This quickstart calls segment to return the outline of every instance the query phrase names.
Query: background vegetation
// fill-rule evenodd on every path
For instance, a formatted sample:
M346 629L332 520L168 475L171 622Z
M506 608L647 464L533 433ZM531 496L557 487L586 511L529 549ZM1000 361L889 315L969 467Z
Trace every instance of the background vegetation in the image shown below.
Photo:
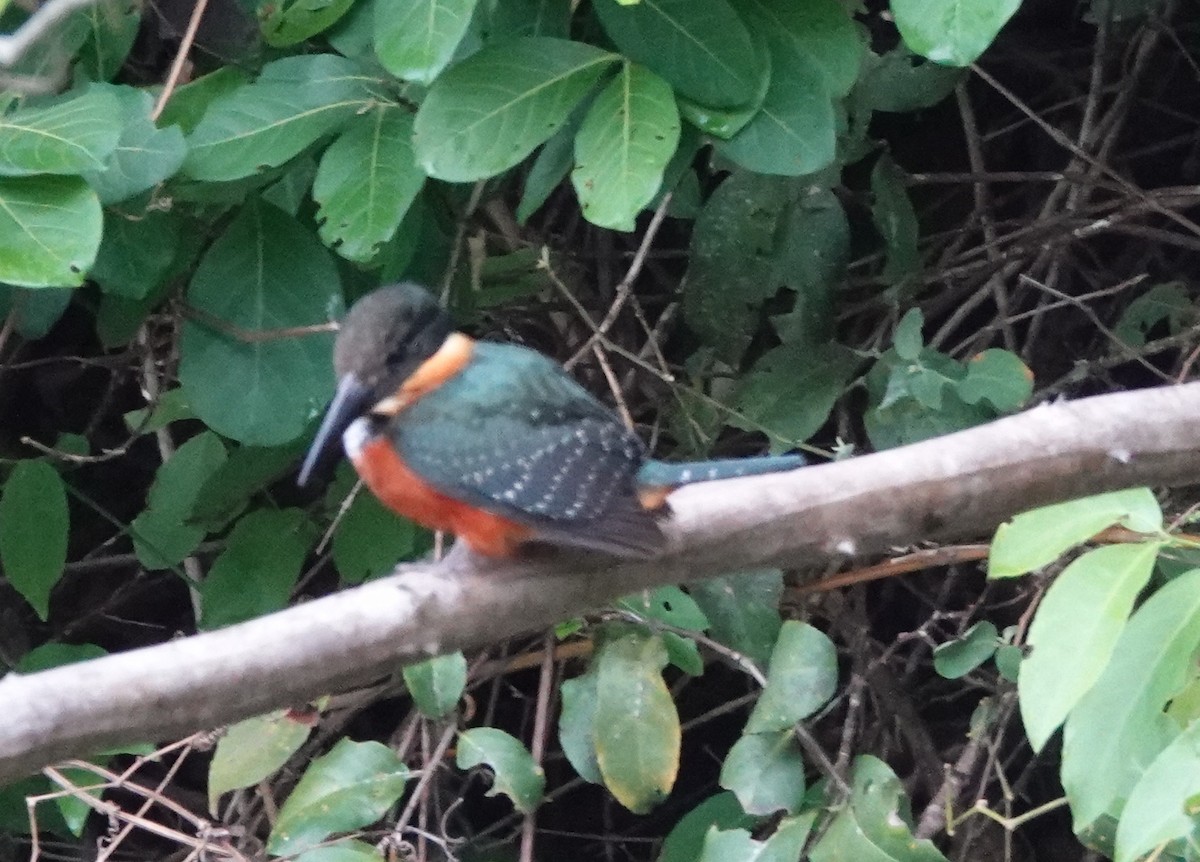
M0 43L7 65L0 162L0 663L20 674L227 625L378 576L432 549L432 539L353 491L346 468L318 495L293 488L294 469L332 388L330 323L360 294L403 277L431 285L473 334L527 344L558 358L669 458L807 449L818 459L892 447L959 430L1047 400L1188 380L1200 350L1195 278L1200 229L1185 213L1200 200L1200 13L1173 0L893 0L891 5L830 0L316 0L138 4L106 1L47 18L11 3L0 25L36 38ZM1035 513L1001 528L985 580L982 545L913 549L813 585L796 572L760 571L634 597L546 634L404 669L392 680L208 734L109 753L0 789L0 856L135 858L284 855L316 860L419 859L854 860L1194 858L1200 585L1187 528L1193 502L1140 489ZM1061 557L1099 534L1096 548Z

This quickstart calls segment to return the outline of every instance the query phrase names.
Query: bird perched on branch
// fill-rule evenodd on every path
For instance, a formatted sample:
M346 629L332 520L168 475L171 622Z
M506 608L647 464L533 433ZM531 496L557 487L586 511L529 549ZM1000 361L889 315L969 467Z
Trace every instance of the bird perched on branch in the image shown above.
M363 481L388 508L427 527L454 532L477 553L508 557L527 541L578 547L629 557L650 557L662 551L665 541L660 525L667 493L683 484L794 469L804 464L802 456L786 456L670 464L649 458L641 440L552 360L526 347L477 341L453 330L451 319L428 292L412 283L381 288L357 301L340 326L333 357L339 385L301 470L298 482L303 486L340 440Z

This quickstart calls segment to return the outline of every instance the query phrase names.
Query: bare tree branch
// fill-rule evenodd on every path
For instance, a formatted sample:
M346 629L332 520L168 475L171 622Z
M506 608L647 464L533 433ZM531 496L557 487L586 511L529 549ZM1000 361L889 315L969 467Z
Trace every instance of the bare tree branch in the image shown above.
M0 783L62 758L92 753L118 744L173 736L226 723L358 684L439 652L478 646L544 626L642 588L770 564L805 570L929 539L947 540L983 535L1017 511L1083 495L1137 485L1200 484L1200 382L1046 406L978 428L901 449L783 474L690 486L671 496L675 516L668 530L672 551L661 559L641 563L548 555L499 565L456 552L440 563L402 567L395 576L227 629L26 676L10 675L0 681Z

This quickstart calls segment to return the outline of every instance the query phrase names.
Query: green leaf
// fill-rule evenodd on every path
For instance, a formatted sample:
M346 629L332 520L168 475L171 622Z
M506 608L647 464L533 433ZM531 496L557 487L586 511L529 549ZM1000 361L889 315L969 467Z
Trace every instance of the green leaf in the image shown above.
M901 35L909 48L937 63L962 67L970 65L989 47L1001 29L1021 5L1020 0L891 0L891 9Z
M797 817L782 819L771 836L764 841L758 841L751 838L750 833L743 829L724 831L714 827L709 830L699 862L792 862L801 858L803 848L808 839L816 813L808 813ZM856 858L855 862L868 862Z
M764 38L770 61L770 81L757 112L733 137L717 143L717 152L744 168L766 174L800 176L814 173L833 163L836 153L837 133L834 108L831 98L831 74L836 76L839 90L845 82L848 62L857 66L861 43L853 31L853 25L834 0L822 0L814 4L787 3L782 0L747 0L743 7ZM819 59L812 49L825 43L814 26L833 23L834 29L849 28L850 41L832 37L847 50L838 57L826 50ZM822 69L821 60L831 63Z
M272 47L288 47L307 40L333 26L354 4L354 0L295 0L291 2L270 3L267 7L272 11L261 24L265 42Z
M767 683L746 724L746 734L788 729L821 708L835 693L838 675L836 648L826 635L809 624L796 621L786 621L782 625L770 659Z
M203 629L214 629L256 617L285 607L298 579L315 532L304 512L298 509L271 510L262 508L241 518L230 533L225 548L212 565L202 585L203 609L200 624Z
M1163 710L1169 700L1181 691L1194 673L1194 657L1200 642L1200 569L1174 579L1156 592L1135 612L1120 635L1106 669L1068 716L1063 737L1061 780L1072 809L1076 831L1084 829L1106 814L1116 815L1145 770L1178 733L1179 728Z
M311 722L297 720L290 712L284 711L248 719L231 725L217 743L209 768L208 781L209 811L215 814L219 797L228 791L252 786L268 778L281 768L308 738L313 726Z
M1132 530L1148 533L1162 532L1162 512L1152 492L1145 488L1135 488L1080 499L1037 509L1018 515L998 528L991 545L988 567L989 579L1021 575L1051 563L1072 547L1088 540L1109 526L1120 523Z
M374 38L375 52L383 66L398 78L424 84L434 81L450 61L469 26L478 0L375 0L375 23Z
M108 654L104 648L94 644L71 644L48 642L31 650L22 657L13 668L16 673L27 674L101 657Z
M76 290L69 288L18 288L0 283L0 319L11 319L14 329L24 338L31 341L45 337L62 316L71 301L76 295Z
M560 38L568 38L573 5L569 0L506 0L502 3L486 4L481 11L487 16L488 25L484 29L494 40L504 36L540 36Z
M1195 827L1195 813L1188 802L1200 791L1200 722L1194 722L1188 727L1150 763L1132 791L1121 815L1117 830L1115 862L1133 862L1156 847L1191 835Z
M594 10L605 30L625 56L647 67L667 80L677 92L704 105L719 108L735 107L753 101L767 75L766 59L756 51L749 32L727 0L645 0L633 5L621 5L613 0L595 0Z
M1154 286L1129 304L1113 329L1113 334L1126 345L1136 349L1145 345L1149 332L1156 326L1165 323L1169 334L1176 334L1189 322L1194 321L1197 310L1180 282L1171 282ZM1113 353L1122 353L1120 346L1112 345Z
M702 581L690 586L690 592L711 623L709 635L717 641L758 662L766 664L771 654L782 626L778 606L783 587L782 574L778 569L766 569Z
M661 639L638 627L608 623L604 628L594 660L597 676L597 696L594 737L598 765L605 784L619 802L633 813L644 813L664 798L673 786L679 765L681 729L674 703L661 674L668 658Z
M617 604L645 618L653 619L674 627L695 631L701 631L709 627L709 621L694 599L677 586L670 585L643 591L621 599Z
M378 820L402 795L410 773L392 750L377 742L356 742L342 738L328 754L312 762L281 809L267 845L268 852L276 855L293 854L313 847L332 833L354 830Z
M1022 649L1016 645L1006 644L996 649L995 656L995 663L998 671L1008 682L1018 682L1020 669L1024 658Z
M806 789L802 752L790 729L774 733L747 733L740 738L727 755L720 774L720 785L736 794L743 808L748 814L766 816L782 810L789 814L794 813L801 807Z
M662 183L664 170L680 141L680 120L670 85L644 67L625 62L616 76L594 101L581 126L575 140L575 164L572 179L585 218L596 225L622 231L633 231L637 214L653 199Z
M387 574L395 568L398 563L411 558L416 551L419 528L411 521L401 518L385 507L371 494L364 491L358 494L342 518L334 535L332 548L334 563L343 584L352 585Z
M175 90L158 120L163 127L178 125L186 135L191 133L201 121L210 106L225 96L247 85L250 80L246 72L236 66L223 66L184 85Z
M993 348L973 356L967 364L967 376L955 385L959 395L967 404L975 404L986 399L998 412L1012 412L1024 405L1033 392L1033 373L1018 356L1006 350Z
M6 579L30 604L42 620L48 619L50 593L62 574L66 562L69 516L64 486L57 472L46 463L36 460L20 460L11 471L0 495L0 558Z
M1109 545L1092 550L1075 560L1055 580L1038 607L1027 640L1034 650L1023 662L1018 686L1022 716L1032 748L1037 752L1099 677L1107 665L1136 598L1150 579L1160 543Z
M159 286L171 271L179 247L183 221L172 213L150 211L132 219L114 208L107 211L104 216L103 238L89 276L106 293L134 300L143 299Z
M332 335L328 333L243 342L195 320L184 323L180 349L179 379L194 410L207 425L222 434L249 445L270 446L288 442L303 433L331 396L333 387L331 361ZM249 331L309 325L342 315L339 278L328 254L318 241L291 217L270 205L251 201L207 250L192 278L187 297L193 306L220 320Z
M899 358L908 361L916 361L921 354L924 346L922 334L923 322L923 314L919 308L914 307L907 312L897 326L894 335L894 348Z
M559 722L559 738L563 752L578 775L594 785L604 783L597 758L595 744L595 727L598 698L596 670L594 664L581 676L563 681L561 687L562 707Z
M114 95L102 90L91 89L81 93L75 91L38 107L20 108L7 115L0 115L0 176L17 177L35 174L77 174L101 168L116 146L122 129L120 105Z
M394 235L404 216L424 184L425 176L415 164L412 143L413 118L409 111L398 106L381 103L369 112L356 118L322 156L312 188L312 196L320 206L317 216L321 238L346 259L361 263L371 262L380 246Z
M871 174L871 188L874 198L872 217L875 225L884 239L886 260L882 275L884 280L894 285L915 273L920 265L917 243L919 230L916 215L904 185L902 174L890 157L885 155L878 160Z
M293 472L297 460L303 456L308 441L300 439L288 445L268 448L262 447L238 446L231 451L227 460L219 466L205 482L188 517L188 521L204 527L212 532L221 530L244 510L253 495L275 481ZM188 418L192 418L188 407Z
M944 100L967 75L965 70L940 66L912 53L902 43L880 57L869 51L865 55L864 69L853 96L866 112L877 111L906 113L930 107Z
M998 631L993 623L986 621L979 621L973 625L957 639L937 645L933 651L934 668L939 675L948 679L959 679L984 663L996 652L998 645Z
M786 277L781 262L788 258L788 245L798 239L788 230L780 230L781 226L790 226L789 214L804 193L795 183L739 170L726 179L711 196L697 220L691 241L689 264L683 287L683 311L688 324L705 342L715 348L719 359L731 364L737 363L760 324L758 306L778 292Z
M35 176L0 178L0 282L27 287L72 287L82 285L85 274L92 264L100 244L102 231L102 210L96 194L84 180L78 177Z
M136 2L89 3L79 14L87 17L90 27L87 39L76 56L76 63L88 78L95 81L106 81L116 76L133 46L141 20L141 4Z
M430 176L450 181L466 182L494 176L519 163L566 121L573 108L583 99L617 56L586 44L558 39L526 37L487 47L452 67L436 79L416 116L414 138L418 162Z
M543 205L550 195L567 176L574 164L574 141L579 125L568 120L542 147L525 178L525 185L516 213L518 223L524 225L533 214Z
M161 569L177 564L190 554L204 537L204 528L185 523L205 480L225 461L226 451L219 438L211 432L205 432L185 442L158 470L149 492L147 508L131 523L131 534L139 561L148 569Z
M787 451L807 439L824 425L855 367L855 356L839 345L784 344L763 354L742 379L733 404L735 411L728 419L728 425L750 431L762 431L769 437L772 452Z
M725 830L750 828L758 819L745 813L734 794L725 792L711 797L698 805L682 817L667 836L662 846L662 850L657 862L695 862L701 857L706 837L713 827Z
M885 763L871 756L861 756L856 759L853 772L853 788L850 804L840 811L809 855L810 862L841 862L846 859L861 862L946 862L946 858L927 839L917 839L913 836L909 803L897 777Z
M177 388L160 392L156 403L150 406L129 411L122 416L127 429L132 433L141 434L153 433L175 422L195 418L183 395L182 390Z
M175 126L158 129L151 118L155 101L149 93L124 86L95 84L87 92L111 93L118 107L121 131L116 145L99 166L89 168L81 173L94 188L102 204L110 204L125 200L155 186L175 174L184 161L187 149L181 130Z
M294 862L387 862L381 852L373 845L360 841L348 839L340 839L335 843L307 850L295 858Z
M705 666L704 660L694 639L670 631L661 633L670 664L687 674L693 676L702 676Z
M188 139L188 154L183 167L187 174L197 180L223 181L252 176L265 167L280 166L320 138L333 131L370 103L370 81L354 62L333 54L291 56L268 64L257 81L216 97Z
M402 671L406 686L419 710L428 718L437 719L446 715L455 708L464 691L467 679L467 663L461 652L436 657L416 664L405 666Z
M794 3L789 0L748 0L745 6L767 31L768 38L784 41L790 53L805 60L818 72L826 90L835 97L846 96L858 79L866 46L851 16L838 0L806 0L802 3ZM780 64L779 51L772 49L771 75L774 79L788 66Z
M511 799L518 810L528 814L536 809L543 795L545 784L544 772L521 742L503 731L488 727L478 727L459 733L456 763L460 769L468 769L485 763L494 773L493 787L487 795L492 796L503 793Z

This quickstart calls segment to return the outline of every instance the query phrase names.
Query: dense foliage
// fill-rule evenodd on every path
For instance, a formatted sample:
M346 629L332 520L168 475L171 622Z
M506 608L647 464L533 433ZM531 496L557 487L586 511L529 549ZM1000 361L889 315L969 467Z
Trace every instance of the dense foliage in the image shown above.
M195 6L104 0L57 17L6 70L0 161L0 663L20 674L242 621L378 576L434 547L431 537L359 494L346 468L317 496L293 488L294 468L332 391L331 324L358 295L404 277L431 285L475 335L526 343L559 358L669 458L807 449L819 459L893 447L966 428L1053 398L1186 380L1200 351L1195 278L1200 228L1183 213L1200 200L1200 13L1175 0L892 0L890 5L832 0L213 0ZM75 854L99 840L130 858L268 853L320 860L558 858L571 854L668 862L764 860L1195 858L1200 588L1189 502L1138 489L1034 512L1000 528L985 581L980 546L955 546L845 574L832 592L794 572L758 571L633 597L539 637L406 668L390 681L181 741L159 740L56 768L0 791L0 856ZM43 20L11 4L0 23L8 33Z

